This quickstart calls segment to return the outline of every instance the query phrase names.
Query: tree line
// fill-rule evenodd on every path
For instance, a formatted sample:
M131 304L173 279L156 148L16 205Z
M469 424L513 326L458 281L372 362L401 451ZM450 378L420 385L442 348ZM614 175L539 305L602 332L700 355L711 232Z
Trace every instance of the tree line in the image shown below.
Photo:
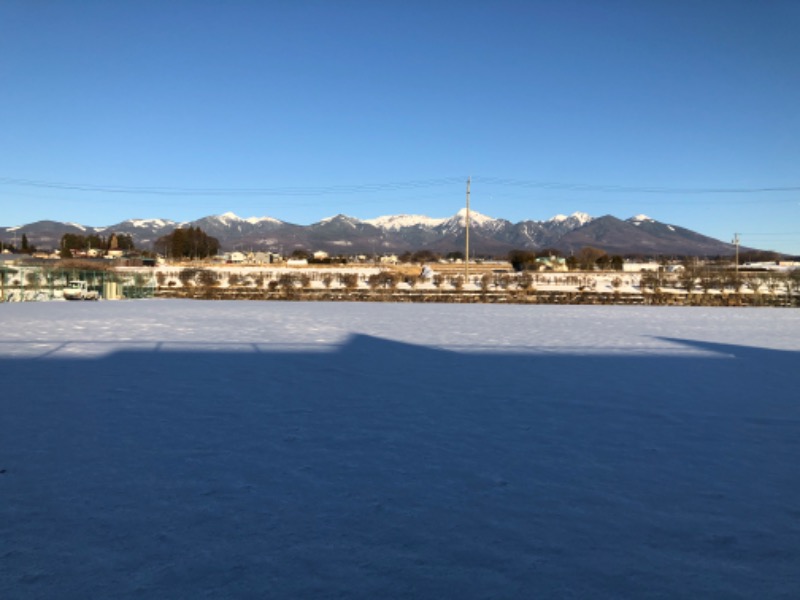
M23 232L21 239L19 248L15 243L10 243L0 240L0 251L7 250L12 253L29 254L36 252L36 247L32 244L29 243L27 236Z
M220 248L219 240L207 234L198 227L176 228L171 233L161 237L154 244L154 250L161 255L173 258L203 259L217 254Z
M78 251L92 249L98 249L106 251L113 250L117 250L130 251L135 249L134 241L131 235L112 233L108 236L104 236L97 234L82 235L78 234L69 233L63 235L61 239L60 245L62 257L67 257L71 256L73 251Z

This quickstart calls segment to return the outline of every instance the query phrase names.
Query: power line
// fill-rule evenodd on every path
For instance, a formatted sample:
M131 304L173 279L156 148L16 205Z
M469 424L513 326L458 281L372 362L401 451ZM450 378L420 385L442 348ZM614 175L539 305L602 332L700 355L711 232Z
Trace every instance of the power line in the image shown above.
M449 177L393 182L312 186L286 186L237 188L141 186L110 185L60 182L8 177L0 177L0 185L101 193L177 196L318 196L341 194L353 194L416 190L463 183L463 177ZM593 184L514 179L476 176L472 179L479 183L497 186L547 190L560 190L584 192L658 194L755 194L793 192L800 191L800 186L730 187L690 187L634 186L611 184Z
M590 184L524 180L490 177L475 177L480 182L513 187L551 189L579 191L608 192L625 192L663 194L744 194L785 192L800 191L800 186L735 187L695 187L637 186L632 186L612 184Z
M789 236L796 236L800 235L800 232L742 232L741 235L753 236L766 237Z
M102 193L179 196L187 195L192 196L204 195L209 196L314 196L423 189L461 182L462 178L444 178L408 181L349 185L301 186L234 188L135 186L91 184L59 182L0 177L0 185L13 185L27 187Z

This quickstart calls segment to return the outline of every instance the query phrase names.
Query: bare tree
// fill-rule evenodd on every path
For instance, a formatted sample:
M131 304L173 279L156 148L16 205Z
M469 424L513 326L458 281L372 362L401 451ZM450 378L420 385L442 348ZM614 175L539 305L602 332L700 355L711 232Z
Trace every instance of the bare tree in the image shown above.
M606 256L606 252L600 249L589 246L586 246L581 249L576 256L578 266L583 270L594 270L597 263L600 258Z
M388 289L394 289L399 281L398 275L390 271L381 271L381 272L370 275L367 281L370 288L374 289L381 287Z
M209 269L200 269L197 275L197 280L198 284L204 287L209 288L213 287L218 285L218 278L217 274L213 271Z
M800 287L800 268L796 268L786 273L786 277L784 283L786 289L789 305L795 305L795 294Z
M751 276L746 278L745 285L752 290L754 294L758 295L761 288L763 284L763 282L760 277L756 276Z
M534 279L530 273L526 272L521 274L518 280L518 287L523 290L527 292L532 289Z
M339 275L340 284L344 286L348 290L353 290L357 289L358 285L358 275L354 273L345 273Z
M289 273L284 273L280 275L277 281L277 285L283 289L287 291L293 290L295 287L295 278L293 274Z
M716 273L708 269L704 269L700 277L699 283L705 295L709 293L711 289L722 286L720 279Z
M495 287L499 286L502 289L508 289L511 284L512 279L509 274L503 274L495 277Z
M42 277L40 271L29 271L25 277L27 285L35 290L38 290Z
M678 284L685 289L688 294L691 294L695 287L697 277L694 267L690 265L684 268L678 275Z
M735 272L730 272L726 278L726 284L732 288L738 294L741 290L745 282L743 277L739 273Z
M197 277L199 273L199 270L195 268L183 268L179 273L178 277L184 287L190 287L196 285L197 281Z
M775 296L779 287L782 282L781 274L773 272L769 272L765 277L764 282L771 295Z

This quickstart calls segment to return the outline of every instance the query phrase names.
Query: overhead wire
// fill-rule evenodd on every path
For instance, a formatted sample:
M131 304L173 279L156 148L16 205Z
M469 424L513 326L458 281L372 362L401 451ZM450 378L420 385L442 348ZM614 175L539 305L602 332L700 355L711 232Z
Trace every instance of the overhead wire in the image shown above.
M800 186L735 187L678 187L656 186L633 186L613 184L591 184L525 180L490 177L475 177L474 180L500 185L527 188L536 188L580 191L650 193L657 194L745 194L783 192L800 191Z
M403 181L313 186L216 187L129 186L125 185L75 183L8 177L0 177L0 185L102 193L150 195L205 196L319 196L339 194L353 194L416 190L462 183L465 177L445 177ZM527 189L557 190L583 192L663 194L755 194L793 192L800 191L800 185L752 187L691 187L637 186L614 184L593 184L516 179L487 176L473 176L473 182L497 186Z
M377 183L331 185L321 186L291 186L236 188L135 186L92 184L59 182L4 177L0 177L0 185L11 185L72 191L149 195L232 196L320 196L324 195L395 191L421 189L452 184L462 179L453 177L432 179Z

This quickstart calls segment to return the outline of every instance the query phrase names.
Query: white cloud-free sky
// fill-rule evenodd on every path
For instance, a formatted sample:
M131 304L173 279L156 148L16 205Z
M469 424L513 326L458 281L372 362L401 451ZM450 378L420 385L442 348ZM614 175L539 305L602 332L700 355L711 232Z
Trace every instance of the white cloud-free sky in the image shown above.
M466 178L473 175L472 204L482 213L515 221L577 211L625 218L640 213L726 240L739 231L744 245L800 253L800 70L800 4L791 0L758 3L734 0L672 3L567 1L481 2L131 2L33 3L13 0L0 5L0 209L0 225L18 225L45 218L106 226L128 218L166 218L183 221L228 211L306 224L340 212L363 219L402 213L449 217L463 205Z

